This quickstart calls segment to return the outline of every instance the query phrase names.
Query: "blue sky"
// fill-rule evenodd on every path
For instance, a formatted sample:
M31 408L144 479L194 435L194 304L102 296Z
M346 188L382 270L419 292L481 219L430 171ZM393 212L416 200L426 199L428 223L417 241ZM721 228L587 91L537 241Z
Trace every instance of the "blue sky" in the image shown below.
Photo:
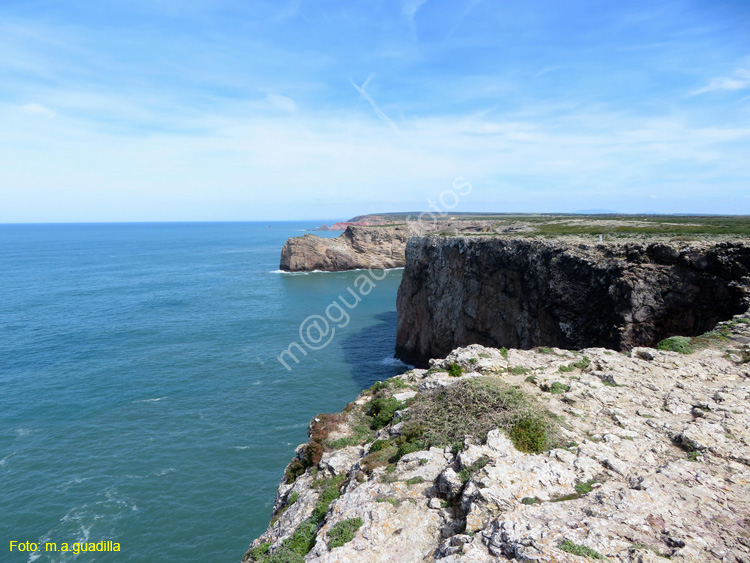
M425 209L460 176L473 184L454 210L566 212L587 209L639 212L750 213L750 1L594 1L414 0L355 2L315 0L278 1L123 0L73 1L1 0L0 17L0 222L317 219L373 212Z

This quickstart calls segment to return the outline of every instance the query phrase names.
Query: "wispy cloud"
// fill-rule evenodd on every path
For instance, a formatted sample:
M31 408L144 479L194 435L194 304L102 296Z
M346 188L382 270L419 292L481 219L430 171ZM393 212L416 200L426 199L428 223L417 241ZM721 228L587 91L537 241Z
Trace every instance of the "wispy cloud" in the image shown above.
M28 114L35 115L39 115L47 117L56 117L56 112L49 108L45 106L35 103L29 103L23 105L19 108L21 112Z
M0 220L63 220L256 219L355 214L367 211L408 210L435 193L436 186L459 175L472 179L474 208L559 211L598 207L627 211L651 209L649 195L658 194L660 210L749 212L750 153L750 62L738 63L735 71L716 71L716 61L744 61L746 29L709 8L694 10L682 2L660 4L658 15L632 3L609 3L596 12L550 0L535 3L466 1L454 3L401 0L396 3L286 0L183 2L175 0L87 3L45 2L0 2ZM711 92L737 93L731 105ZM459 22L466 33L450 33Z
M384 112L367 91L366 89L368 85L374 77L374 73L371 73L362 85L357 85L350 76L350 83L370 105L378 118L389 126L391 130L400 135L401 131L395 122Z
M281 95L273 93L269 93L267 96L267 99L274 108L290 113L296 112L297 107L295 103L291 98Z
M404 0L402 7L402 13L406 18L410 28L412 36L415 41L417 40L417 31L415 19L418 12L429 0Z
M717 77L710 80L706 86L693 90L690 94L694 96L711 92L720 91L734 91L750 89L750 61L743 66L739 68L730 76Z

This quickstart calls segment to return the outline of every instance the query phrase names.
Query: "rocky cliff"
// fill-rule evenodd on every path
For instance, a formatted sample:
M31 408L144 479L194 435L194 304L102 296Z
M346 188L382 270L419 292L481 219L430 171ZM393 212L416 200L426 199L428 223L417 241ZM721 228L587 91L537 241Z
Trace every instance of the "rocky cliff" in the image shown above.
M681 343L700 350L690 355L638 347L625 354L597 347L573 352L555 348L532 350L500 350L474 345L454 351L446 360L433 361L430 370L416 369L366 390L341 413L317 416L309 428L310 442L299 447L278 490L270 528L252 544L243 561L263 563L301 562L354 563L437 561L448 563L517 562L584 562L592 559L626 563L653 563L664 561L741 563L750 560L750 353L750 317L740 316L715 328L710 334Z
M474 343L499 347L529 348L540 345L573 349L596 346L627 351L635 346L653 346L667 335L696 335L711 329L717 322L748 309L748 276L750 272L750 244L746 241L702 242L640 242L620 241L593 243L567 237L548 240L535 238L461 237L431 237L411 238L406 249L406 264L397 300L398 315L397 356L412 365L425 365L430 358L443 357L456 347Z
M343 234L336 238L325 238L310 234L289 239L282 249L281 256L280 269L286 271L311 271L315 270L330 271L348 270L362 268L383 268L400 267L404 266L405 247L410 233L406 226L389 226L381 227L349 226Z

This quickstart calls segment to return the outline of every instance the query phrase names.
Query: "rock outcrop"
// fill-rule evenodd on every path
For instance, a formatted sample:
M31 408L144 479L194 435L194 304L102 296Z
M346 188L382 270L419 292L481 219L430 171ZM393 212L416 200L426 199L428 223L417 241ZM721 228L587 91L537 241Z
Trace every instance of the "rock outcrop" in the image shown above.
M413 365L424 366L430 358L442 357L455 348L474 343L499 347L529 348L540 345L574 349L595 346L626 350L639 346L653 346L668 335L696 335L711 329L718 321L747 310L750 267L750 244L746 241L702 242L617 242L593 243L574 238L540 239L536 238L460 237L431 237L411 238L406 248L406 264L397 300L398 320L396 356Z
M410 233L406 226L373 226L369 227L357 226L349 226L343 234L336 238L325 238L310 234L289 239L284 246L281 253L280 269L286 271L336 271L366 268L385 268L400 267L404 266L405 247Z
M277 492L272 524L253 544L243 560L269 563L287 561L367 563L433 561L449 563L517 561L522 562L584 562L593 558L625 563L670 561L740 563L750 560L750 349L750 317L742 316L721 324L700 341L704 349L691 355L635 347L627 355L598 347L572 352L556 348L540 350L501 350L475 345L456 350L444 360L433 361L431 370L415 369L365 391L339 415L319 415L310 427L311 442L300 448ZM462 443L440 448L419 441L419 409L440 397L453 397L454 405L471 404L464 391L491 384L507 390L495 408L512 408L526 398L556 421L558 435L540 453L525 453L515 428L534 429L519 419L510 431L493 428L481 436L466 436ZM467 425L495 415L480 402L466 408L466 416L445 419L446 424Z

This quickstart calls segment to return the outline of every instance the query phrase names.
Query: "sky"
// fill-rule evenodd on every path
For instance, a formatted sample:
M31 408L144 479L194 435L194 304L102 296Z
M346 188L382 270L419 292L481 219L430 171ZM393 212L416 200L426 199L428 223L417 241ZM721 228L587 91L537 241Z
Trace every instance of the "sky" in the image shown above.
M365 2L315 0L116 0L78 1L0 0L0 222L213 221L345 218L360 214L391 211L571 212L595 209L629 213L750 213L750 3L746 0L581 1L537 0L372 0Z

